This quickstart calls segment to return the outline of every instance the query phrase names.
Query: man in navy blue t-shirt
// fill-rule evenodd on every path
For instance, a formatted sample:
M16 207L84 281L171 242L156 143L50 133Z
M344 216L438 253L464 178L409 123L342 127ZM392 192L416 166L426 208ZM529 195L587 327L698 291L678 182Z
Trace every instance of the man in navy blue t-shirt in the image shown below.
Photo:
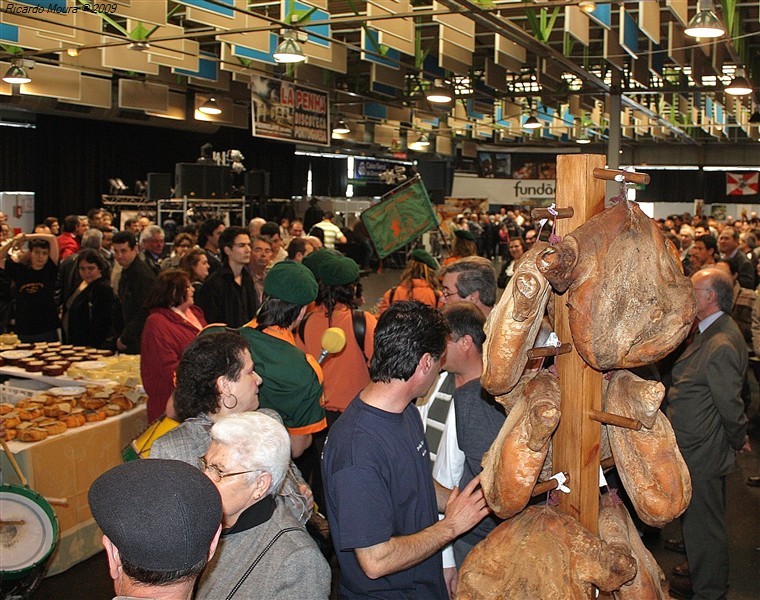
M442 571L441 548L474 526L489 512L477 477L462 492L434 488L428 448L420 417L412 402L427 391L438 376L449 330L443 318L434 310L418 302L398 302L391 306L378 321L370 370L371 382L351 403L330 431L324 450L322 467L328 518L340 567L339 598L399 598L444 599L448 597ZM438 510L446 514L439 522Z

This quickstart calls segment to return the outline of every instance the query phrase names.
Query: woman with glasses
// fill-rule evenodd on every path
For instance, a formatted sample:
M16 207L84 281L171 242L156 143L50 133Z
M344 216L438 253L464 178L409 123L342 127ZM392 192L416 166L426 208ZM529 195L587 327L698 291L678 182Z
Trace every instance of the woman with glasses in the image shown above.
M148 396L147 411L148 421L152 422L165 412L167 402L174 388L173 379L174 372L186 347L207 324L202 310L194 304L194 290L186 273L176 268L161 272L154 282L146 304L150 312L143 330L141 343L140 366L142 381Z
M220 332L216 333L205 333L193 340L186 348L176 368L175 385L171 410L181 424L154 441L150 453L150 458L173 459L196 465L198 457L206 455L211 440L209 431L215 422L229 415L247 412L258 411L279 421L280 417L275 411L268 409L259 409L258 391L263 379L255 372L247 341L237 333ZM308 520L313 508L312 492L293 463L280 493L283 502L302 523Z
M194 238L188 233L179 233L173 240L171 255L164 259L161 263L161 270L163 270L179 268L181 259L195 246Z
M215 554L200 579L195 597L199 599L238 598L325 600L330 597L331 579L330 567L313 540L280 499L278 492L287 474L290 461L290 438L284 426L269 416L256 412L247 412L220 418L210 430L210 445L204 457L199 458L198 465L215 484L222 498L223 513L221 538Z
M432 307L437 308L441 297L440 284L437 275L438 265L433 257L425 249L417 248L410 253L407 265L398 284L385 292L377 308L378 318L392 303L404 300L417 300Z

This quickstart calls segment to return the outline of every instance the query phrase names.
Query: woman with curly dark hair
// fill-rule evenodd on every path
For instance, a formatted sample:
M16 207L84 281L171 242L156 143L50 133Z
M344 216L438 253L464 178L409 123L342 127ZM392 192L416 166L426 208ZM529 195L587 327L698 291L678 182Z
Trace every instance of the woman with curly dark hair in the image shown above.
M228 415L252 411L258 411L282 423L282 419L274 410L259 408L258 391L263 379L255 372L247 340L240 335L229 332L203 333L189 344L182 355L176 370L176 387L173 397L173 412L181 424L154 441L150 453L150 458L179 460L195 466L199 458L205 455L211 442L210 431L215 422ZM279 494L296 518L303 523L311 513L313 506L312 492L292 462L288 475Z
M195 292L199 290L208 276L210 271L209 259L206 253L200 248L193 248L181 258L179 268L187 273Z
M161 272L154 282L146 303L147 307L150 311L143 330L141 343L140 366L142 381L148 396L147 412L148 422L152 422L164 413L167 402L174 388L173 375L183 351L187 346L207 324L201 309L193 304L194 290L186 273L176 268Z

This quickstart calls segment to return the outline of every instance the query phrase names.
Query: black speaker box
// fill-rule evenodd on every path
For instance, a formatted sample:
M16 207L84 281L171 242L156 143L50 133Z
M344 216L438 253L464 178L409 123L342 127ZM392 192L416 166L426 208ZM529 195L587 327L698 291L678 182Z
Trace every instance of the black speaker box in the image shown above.
M270 175L268 171L260 170L250 170L245 173L245 195L249 197L268 198L270 193L269 187Z
M175 197L181 198L185 196L204 199L223 198L229 197L231 186L231 177L229 167L199 163L176 163L175 168Z
M147 178L147 194L149 202L163 199L167 199L171 197L171 173L148 173Z

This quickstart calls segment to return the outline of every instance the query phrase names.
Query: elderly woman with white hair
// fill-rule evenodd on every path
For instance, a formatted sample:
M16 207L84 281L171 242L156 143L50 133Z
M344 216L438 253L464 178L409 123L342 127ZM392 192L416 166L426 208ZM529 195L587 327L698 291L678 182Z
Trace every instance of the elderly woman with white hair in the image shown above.
M278 497L278 491L286 475L290 460L290 438L284 426L271 417L260 413L248 412L220 418L210 430L211 444L205 456L199 459L199 466L216 485L221 495L223 508L222 534L216 553L199 582L196 598L217 599L221 598L303 600L329 598L331 586L331 569L312 539Z

